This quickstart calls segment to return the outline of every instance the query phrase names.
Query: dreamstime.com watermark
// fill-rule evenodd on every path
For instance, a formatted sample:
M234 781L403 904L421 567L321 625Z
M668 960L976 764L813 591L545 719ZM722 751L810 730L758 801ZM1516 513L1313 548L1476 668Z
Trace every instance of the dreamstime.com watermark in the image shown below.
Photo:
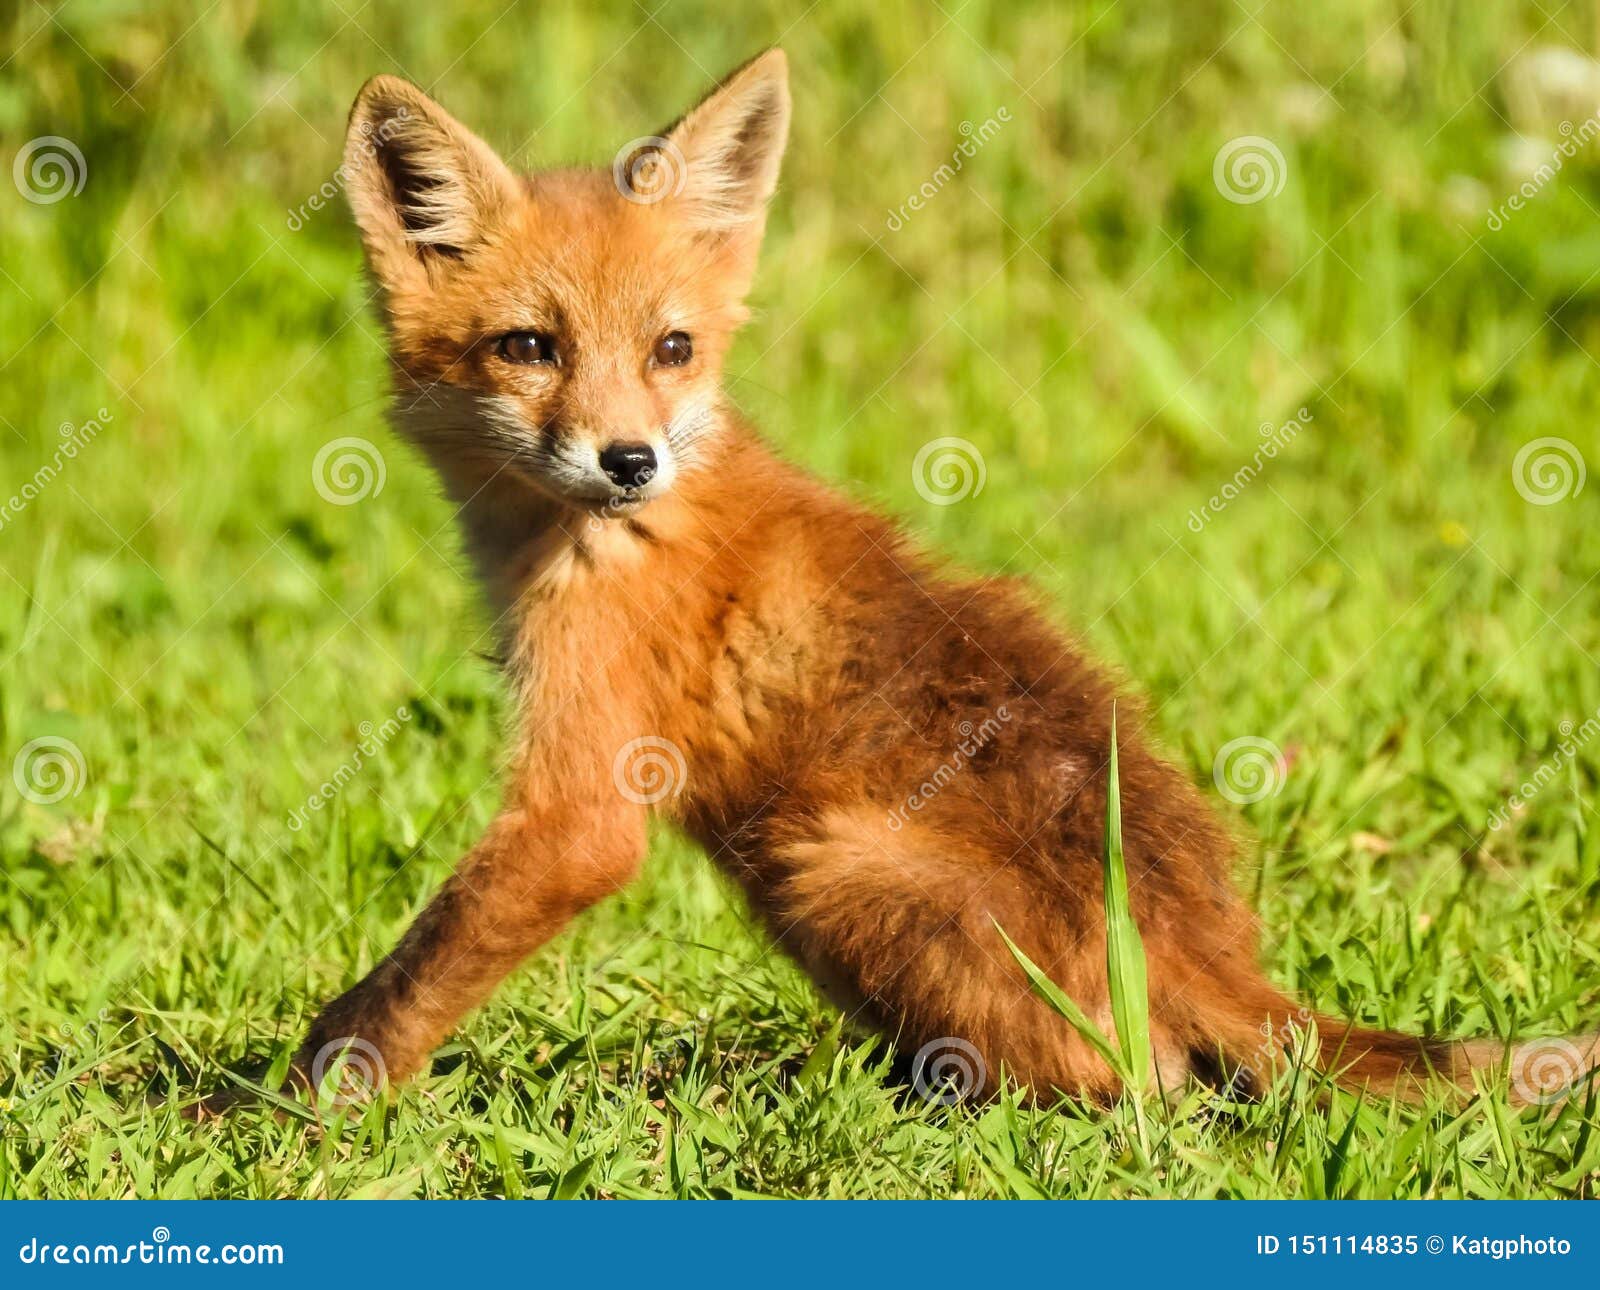
M369 121L363 121L357 129L364 136L360 151L354 159L343 161L326 182L295 210L286 212L286 224L290 231L297 232L304 226L310 215L320 211L342 193L350 181L410 119L406 107L400 106L375 129Z
M1220 794L1237 805L1248 805L1277 794L1283 787L1287 779L1289 764L1282 751L1272 741L1256 736L1244 736L1228 741L1215 755L1213 765L1213 780Z
M1006 705L999 705L993 715L987 716L978 724L963 720L957 727L958 741L950 758L939 765L933 774L908 795L903 803L890 811L887 817L887 823L891 831L899 831L909 820L912 813L919 812L943 791L969 764L972 758L998 735L1002 725L1009 722L1012 715Z
M1282 193L1287 180L1287 164L1283 154L1273 141L1263 136L1248 135L1234 138L1223 144L1213 159L1213 183L1220 195L1230 202L1241 205L1254 204Z
M96 416L78 425L64 420L57 429L61 440L49 460L37 468L15 493L0 503L0 530L17 517L57 478L66 463L73 460L96 439L105 425L113 419L113 414L103 406L97 410Z
M48 135L28 140L15 156L12 167L14 184L20 194L29 202L40 205L51 204L82 192L87 180L87 163L83 153L73 141L62 136Z
M1525 1103L1536 1105L1553 1105L1579 1094L1583 1087L1595 1074L1600 1061L1600 1049L1586 1054L1572 1041L1560 1037L1518 1043L1512 1051L1510 1075L1512 1088Z
M613 776L615 787L625 799L638 805L652 806L683 792L687 779L687 764L683 753L675 743L661 736L650 735L631 740L619 749L613 761Z
M1521 783L1507 798L1503 804L1491 812L1487 820L1489 831L1499 831L1536 796L1544 790L1574 759L1579 751L1600 733L1600 709L1579 724L1567 718L1558 725L1559 738L1554 755L1541 762L1532 775Z
M1558 128L1564 139L1551 152L1548 160L1537 167L1518 189L1496 208L1489 211L1485 220L1489 230L1497 232L1504 228L1512 216L1535 198L1560 172L1564 163L1600 134L1600 119L1592 115L1575 128L1570 121L1563 121Z
M615 154L612 167L613 182L618 193L633 204L652 205L676 196L683 190L687 179L688 168L685 156L675 143L663 136L646 136L629 141Z
M18 1261L24 1265L50 1266L221 1265L284 1265L285 1248L279 1243L226 1243L218 1246L172 1242L169 1228L159 1225L152 1229L150 1239L128 1244L43 1241L36 1235L18 1249Z
M312 465L312 479L315 490L325 501L338 506L352 505L381 493L386 482L386 464L378 448L367 439L350 436L335 439L324 445L315 455Z
M1262 1042L1249 1056L1241 1060L1229 1083L1228 1092L1249 1093L1258 1090L1286 1054L1304 1050L1315 1015L1303 1005L1291 1016L1279 1023L1269 1019L1261 1023Z
M920 448L912 462L912 480L917 493L930 505L947 506L981 494L986 481L986 466L980 450L969 441L958 437L948 436L931 440Z
M1576 445L1560 437L1542 437L1524 444L1513 458L1512 473L1513 484L1520 497L1531 505L1548 507L1580 494L1586 482L1586 462Z
M935 1039L923 1045L914 1056L912 1064L913 1087L924 1100L949 1106L979 1095L987 1085L987 1068L981 1053L973 1044L963 1038L947 1036Z
M376 727L371 721L363 721L357 729L361 737L351 757L339 766L332 777L324 781L306 798L305 803L292 811L287 821L288 829L298 832L311 816L333 801L358 774L369 760L377 755L411 718L409 708L402 704L393 715Z
M699 1034L699 1027L711 1019L708 1010L700 1009L695 1018L679 1023L664 1019L654 1027L651 1036L650 1048L653 1058L659 1062L670 1060L693 1048Z
M1254 481L1268 463L1293 442L1301 430L1310 425L1312 416L1307 408L1301 407L1294 417L1277 426L1265 421L1259 426L1260 442L1250 460L1239 467L1217 494L1207 499L1198 510L1192 508L1187 518L1187 526L1197 535Z
M964 139L953 152L949 160L941 164L919 188L905 199L897 209L888 212L885 223L889 232L899 232L914 214L922 210L963 168L964 164L999 133L1003 125L1011 122L1013 117L1008 106L1003 106L977 126L964 119L957 128Z
M50 1058L17 1083L11 1095L11 1100L18 1103L27 1101L50 1086L65 1068L69 1067L86 1052L98 1046L104 1030L111 1022L109 1008L102 1008L93 1021L80 1025L69 1022L60 1026L60 1043L54 1047Z
M591 532L597 532L603 529L608 519L616 519L626 515L638 505L637 490L647 486L655 476L656 471L647 469L639 472L633 489L626 490L623 494L608 498L601 506L599 510L588 517L586 525Z
M24 799L36 805L52 805L80 792L87 781L87 765L81 749L72 741L62 736L46 735L31 740L20 749L13 760L12 775L14 786Z
M310 1074L311 1084L319 1107L336 1110L354 1106L362 1106L374 1100L387 1085L387 1067L381 1052L371 1041L355 1036L343 1036L325 1043L314 1056Z

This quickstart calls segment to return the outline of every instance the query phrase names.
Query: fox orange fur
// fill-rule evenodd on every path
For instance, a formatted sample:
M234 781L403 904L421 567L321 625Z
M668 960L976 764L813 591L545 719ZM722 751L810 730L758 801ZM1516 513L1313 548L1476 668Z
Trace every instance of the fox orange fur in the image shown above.
M467 549L499 621L519 722L502 812L390 955L317 1018L295 1062L302 1080L328 1052L353 1043L379 1054L390 1080L411 1076L462 1017L575 914L633 881L644 857L650 805L688 832L740 885L773 934L841 1004L909 1049L949 1036L976 1047L991 1091L1002 1075L1042 1096L1115 1097L1118 1080L1095 1050L1032 993L996 924L1109 1031L1110 1022L1100 864L1114 687L1013 584L953 577L914 549L893 525L768 452L721 395L720 364L744 312L791 114L785 56L771 49L736 71L678 123L604 169L519 175L413 85L384 75L363 87L352 112L346 163L352 207L381 297L391 350L397 428L425 453L458 511ZM1131 903L1146 946L1154 1063L1167 1087L1188 1074L1260 1083L1305 1014L1261 973L1252 916L1229 883L1235 847L1200 794L1125 718L1119 744ZM1412 1093L1430 1072L1470 1088L1472 1071L1519 1055L1498 1042L1433 1041L1322 1019L1322 1059L1349 1084ZM963 767L914 811L895 811L973 727L985 732ZM634 756L658 759L661 800L629 781Z

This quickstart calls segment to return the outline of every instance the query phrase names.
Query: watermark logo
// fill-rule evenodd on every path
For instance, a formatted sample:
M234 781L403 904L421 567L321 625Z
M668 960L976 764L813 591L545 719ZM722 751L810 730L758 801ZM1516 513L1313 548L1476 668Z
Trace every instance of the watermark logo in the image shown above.
M172 1232L164 1224L152 1228L148 1240L115 1243L96 1236L93 1244L60 1234L43 1239L35 1235L19 1248L17 1256L22 1265L57 1266L81 1269L87 1266L131 1267L152 1265L188 1269L196 1265L230 1268L252 1265L284 1265L286 1255L282 1244L256 1243L192 1244L172 1241Z
M623 745L614 758L613 777L616 788L625 799L638 805L653 806L682 792L687 778L687 767L683 753L674 743L662 737L652 735L635 739Z
M980 1094L987 1082L987 1069L979 1050L967 1040L956 1037L940 1037L922 1046L913 1057L912 1074L914 1088L924 1100L949 1106Z
M1248 135L1229 140L1218 150L1213 163L1213 183L1222 197L1235 204L1254 204L1277 195L1284 189L1287 179L1287 164L1281 151L1273 141L1262 136Z
M60 440L50 460L39 466L17 492L0 503L0 530L23 512L63 470L67 462L72 461L94 441L106 423L113 419L112 413L102 406L94 417L77 426L70 421L63 421L58 428Z
M357 437L343 437L331 441L318 451L312 463L312 478L315 489L323 499L333 505L344 506L351 505L381 493L386 482L386 464L377 447L368 440Z
M47 135L28 140L16 155L13 164L14 185L23 197L34 204L47 205L81 193L87 181L87 162L82 152L73 141L61 136Z
M1009 107L1003 106L977 126L964 119L957 128L964 139L952 153L950 159L940 165L922 185L886 216L885 227L891 232L899 232L914 214L922 210L963 168L964 164L999 133L1003 125L1014 120Z
M1517 492L1528 503L1539 506L1553 505L1580 493L1586 481L1586 463L1578 448L1570 441L1557 437L1544 437L1530 441L1517 452L1512 464L1512 479Z
M94 1020L80 1026L70 1022L64 1023L60 1028L61 1041L50 1060L18 1083L12 1095L17 1102L26 1101L48 1088L64 1068L72 1062L80 1059L85 1051L100 1046L103 1031L110 1021L110 1008L102 1008Z
M1278 794L1287 780L1288 764L1281 750L1269 740L1255 736L1244 736L1230 741L1217 751L1213 764L1213 781L1222 796L1235 804L1248 805Z
M669 139L659 136L647 136L627 142L615 155L612 166L613 181L618 193L633 204L653 205L676 196L683 190L687 179L687 162L680 148Z
M1301 1006L1292 1017L1276 1023L1271 1017L1260 1024L1262 1042L1248 1059L1241 1062L1230 1083L1230 1090L1241 1084L1258 1086L1269 1077L1274 1067L1285 1054L1292 1054L1306 1044L1314 1016L1308 1008Z
M1308 409L1302 407L1294 417L1277 426L1265 421L1259 427L1261 441L1249 461L1240 466L1216 494L1207 499L1198 510L1191 509L1187 518L1187 524L1191 531L1198 534L1254 481L1267 465L1294 441L1300 431L1311 423L1312 417Z
M1525 1043L1514 1048L1511 1061L1512 1088L1524 1102L1536 1105L1548 1105L1564 1100L1581 1081L1595 1072L1595 1058L1586 1059L1577 1046L1568 1040L1553 1038Z
M1490 231L1497 232L1504 228L1514 214L1520 211L1548 185L1562 169L1565 161L1575 156L1581 146L1585 146L1600 133L1600 120L1592 115L1575 128L1570 121L1562 121L1558 129L1564 140L1553 149L1547 160L1532 169L1527 179L1498 207L1487 214L1486 223Z
M38 805L49 805L78 794L86 783L87 771L84 756L76 744L63 737L50 735L32 740L20 749L13 762L13 781L19 793L27 800Z
M359 1037L349 1036L335 1039L323 1045L315 1056L310 1074L319 1105L335 1109L370 1102L387 1084L386 1064L379 1049L369 1041Z
M939 506L953 505L981 493L986 483L986 466L982 454L974 444L960 437L941 437L924 444L915 456L912 466L912 479L917 492L929 504Z
M305 803L292 811L287 822L289 830L298 832L314 812L319 812L334 799L361 770L368 760L377 755L411 718L409 707L402 705L379 726L364 720L358 727L360 739L352 756L339 766L332 777L324 781L306 799Z
M940 763L933 773L908 795L902 804L891 811L887 818L888 828L897 832L908 822L911 813L919 812L943 791L984 747L998 735L1001 725L1009 722L1012 716L1007 705L1002 705L978 724L965 720L959 723L956 729L958 741L950 758Z
M639 503L637 491L647 486L655 476L656 472L648 469L643 471L636 477L637 481L632 489L625 490L623 494L608 498L601 506L599 510L590 514L586 521L586 527L592 532L598 532L604 529L607 520L620 518L636 508Z
M303 227L311 215L322 210L342 192L354 175L362 169L393 136L406 126L410 118L407 110L402 104L375 129L370 121L363 121L358 128L358 133L363 136L361 149L353 158L342 163L328 180L297 209L287 213L286 224L290 231L297 232Z
M1498 831L1530 801L1556 779L1560 773L1600 731L1600 708L1580 725L1567 718L1559 723L1558 730L1560 736L1554 756L1542 761L1530 778L1524 780L1502 805L1491 813L1487 822L1490 831Z
M658 1023L652 1032L651 1047L654 1058L659 1064L683 1055L685 1051L692 1048L697 1038L696 1022L692 1019L678 1024L666 1019Z

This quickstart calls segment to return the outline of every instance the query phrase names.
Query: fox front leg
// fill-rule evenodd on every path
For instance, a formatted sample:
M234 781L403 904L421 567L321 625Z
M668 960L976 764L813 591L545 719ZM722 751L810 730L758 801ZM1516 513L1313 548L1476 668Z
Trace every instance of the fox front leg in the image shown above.
M411 1076L462 1017L486 1000L500 982L575 915L634 878L645 850L644 814L623 803L577 819L570 809L524 807L499 816L387 957L318 1015L294 1060L294 1083L313 1088L331 1082L336 1097L354 1098Z

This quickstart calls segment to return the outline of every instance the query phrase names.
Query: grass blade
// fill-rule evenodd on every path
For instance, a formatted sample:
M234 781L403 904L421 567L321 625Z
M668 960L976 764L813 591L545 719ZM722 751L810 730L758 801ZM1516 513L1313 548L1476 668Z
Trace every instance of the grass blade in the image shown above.
M997 930L1038 994L1052 1009L1065 1018L1106 1061L1131 1097L1139 1142L1148 1159L1149 1141L1142 1097L1150 1068L1149 1010L1146 961L1142 941L1130 906L1121 824L1115 712L1113 708L1111 746L1108 763L1107 807L1103 870L1109 996L1117 1038L1115 1044L1086 1012L1019 948L997 922Z
M1113 707L1108 765L1107 804L1103 873L1108 979L1112 1013L1131 1091L1137 1095L1144 1089L1150 1067L1149 1013L1146 962L1142 941L1130 907L1121 824L1116 715Z
M1112 1067L1120 1079L1125 1079L1122 1056L1110 1039L1079 1005L1061 990L1012 940L999 923L995 922L996 929L1011 953L1026 974L1035 992L1054 1010L1071 1023L1079 1033Z

